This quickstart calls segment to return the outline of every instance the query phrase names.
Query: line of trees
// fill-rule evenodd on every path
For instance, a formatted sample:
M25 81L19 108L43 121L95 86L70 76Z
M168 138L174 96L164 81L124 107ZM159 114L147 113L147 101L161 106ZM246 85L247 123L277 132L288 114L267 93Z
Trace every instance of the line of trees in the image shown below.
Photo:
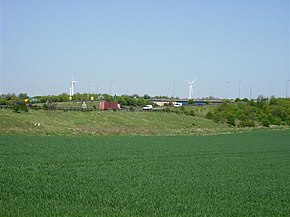
M143 106L147 104L151 104L150 100L150 96L146 94L143 96L139 96L136 94L130 95L112 96L108 94L91 94L83 93L85 94L77 93L73 96L73 101L79 101L94 100L98 101L103 100L111 102L116 102L124 106L134 107L139 106ZM32 104L38 103L55 102L55 103L60 102L69 102L70 98L68 94L64 93L57 95L39 96L35 96L31 98L25 93L21 93L17 95L12 93L13 94L7 93L9 94L2 94L0 97L0 105L4 105L13 106L13 105L22 103L27 99L29 99L29 103Z
M259 96L257 100L242 101L236 100L236 103L225 102L217 107L214 111L211 111L206 114L206 118L207 118L219 123L225 123L230 126L249 127L257 126L261 125L267 127L271 125L290 125L290 99L277 98L273 97L270 100L261 96Z

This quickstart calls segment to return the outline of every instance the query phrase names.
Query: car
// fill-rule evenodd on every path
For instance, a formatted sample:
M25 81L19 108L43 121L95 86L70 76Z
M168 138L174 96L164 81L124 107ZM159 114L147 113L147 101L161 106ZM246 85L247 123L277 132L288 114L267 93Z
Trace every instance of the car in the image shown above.
M174 107L181 107L182 105L182 103L178 103L174 104Z
M152 110L153 108L153 106L151 105L147 105L143 107L143 110Z

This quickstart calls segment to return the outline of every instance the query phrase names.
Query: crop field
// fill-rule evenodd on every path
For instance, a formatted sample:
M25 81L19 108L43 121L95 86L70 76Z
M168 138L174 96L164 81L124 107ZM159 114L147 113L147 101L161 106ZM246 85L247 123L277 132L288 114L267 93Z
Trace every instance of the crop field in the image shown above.
M87 136L50 136L0 135L0 161L1 165L0 176L0 216L290 216L290 131L255 131L225 135L207 136L105 136L101 137Z

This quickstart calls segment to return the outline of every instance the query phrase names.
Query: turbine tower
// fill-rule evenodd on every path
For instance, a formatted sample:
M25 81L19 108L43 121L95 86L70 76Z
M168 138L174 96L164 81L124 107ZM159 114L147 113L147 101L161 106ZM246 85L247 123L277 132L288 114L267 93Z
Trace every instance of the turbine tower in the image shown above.
M71 98L74 94L75 86L78 81L75 80L73 75L72 74L72 79L71 83L70 94Z
M196 80L196 77L194 80L190 82L191 81L186 80L184 81L188 83L189 87L189 91L188 94L189 92L188 99L192 99L192 94L193 90L192 92L193 88L193 85Z

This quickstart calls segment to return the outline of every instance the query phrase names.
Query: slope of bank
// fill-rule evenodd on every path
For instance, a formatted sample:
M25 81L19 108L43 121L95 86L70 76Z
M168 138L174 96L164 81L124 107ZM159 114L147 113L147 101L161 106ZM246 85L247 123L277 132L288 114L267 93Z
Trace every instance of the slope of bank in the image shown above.
M200 117L193 117L188 115L162 112L81 112L45 111L41 110L37 111L31 110L27 112L16 113L10 110L1 109L0 114L1 121L0 128L0 133L4 134L19 133L41 135L199 135L218 134L237 131L240 131L241 129L230 127L224 124L219 124L207 119Z

